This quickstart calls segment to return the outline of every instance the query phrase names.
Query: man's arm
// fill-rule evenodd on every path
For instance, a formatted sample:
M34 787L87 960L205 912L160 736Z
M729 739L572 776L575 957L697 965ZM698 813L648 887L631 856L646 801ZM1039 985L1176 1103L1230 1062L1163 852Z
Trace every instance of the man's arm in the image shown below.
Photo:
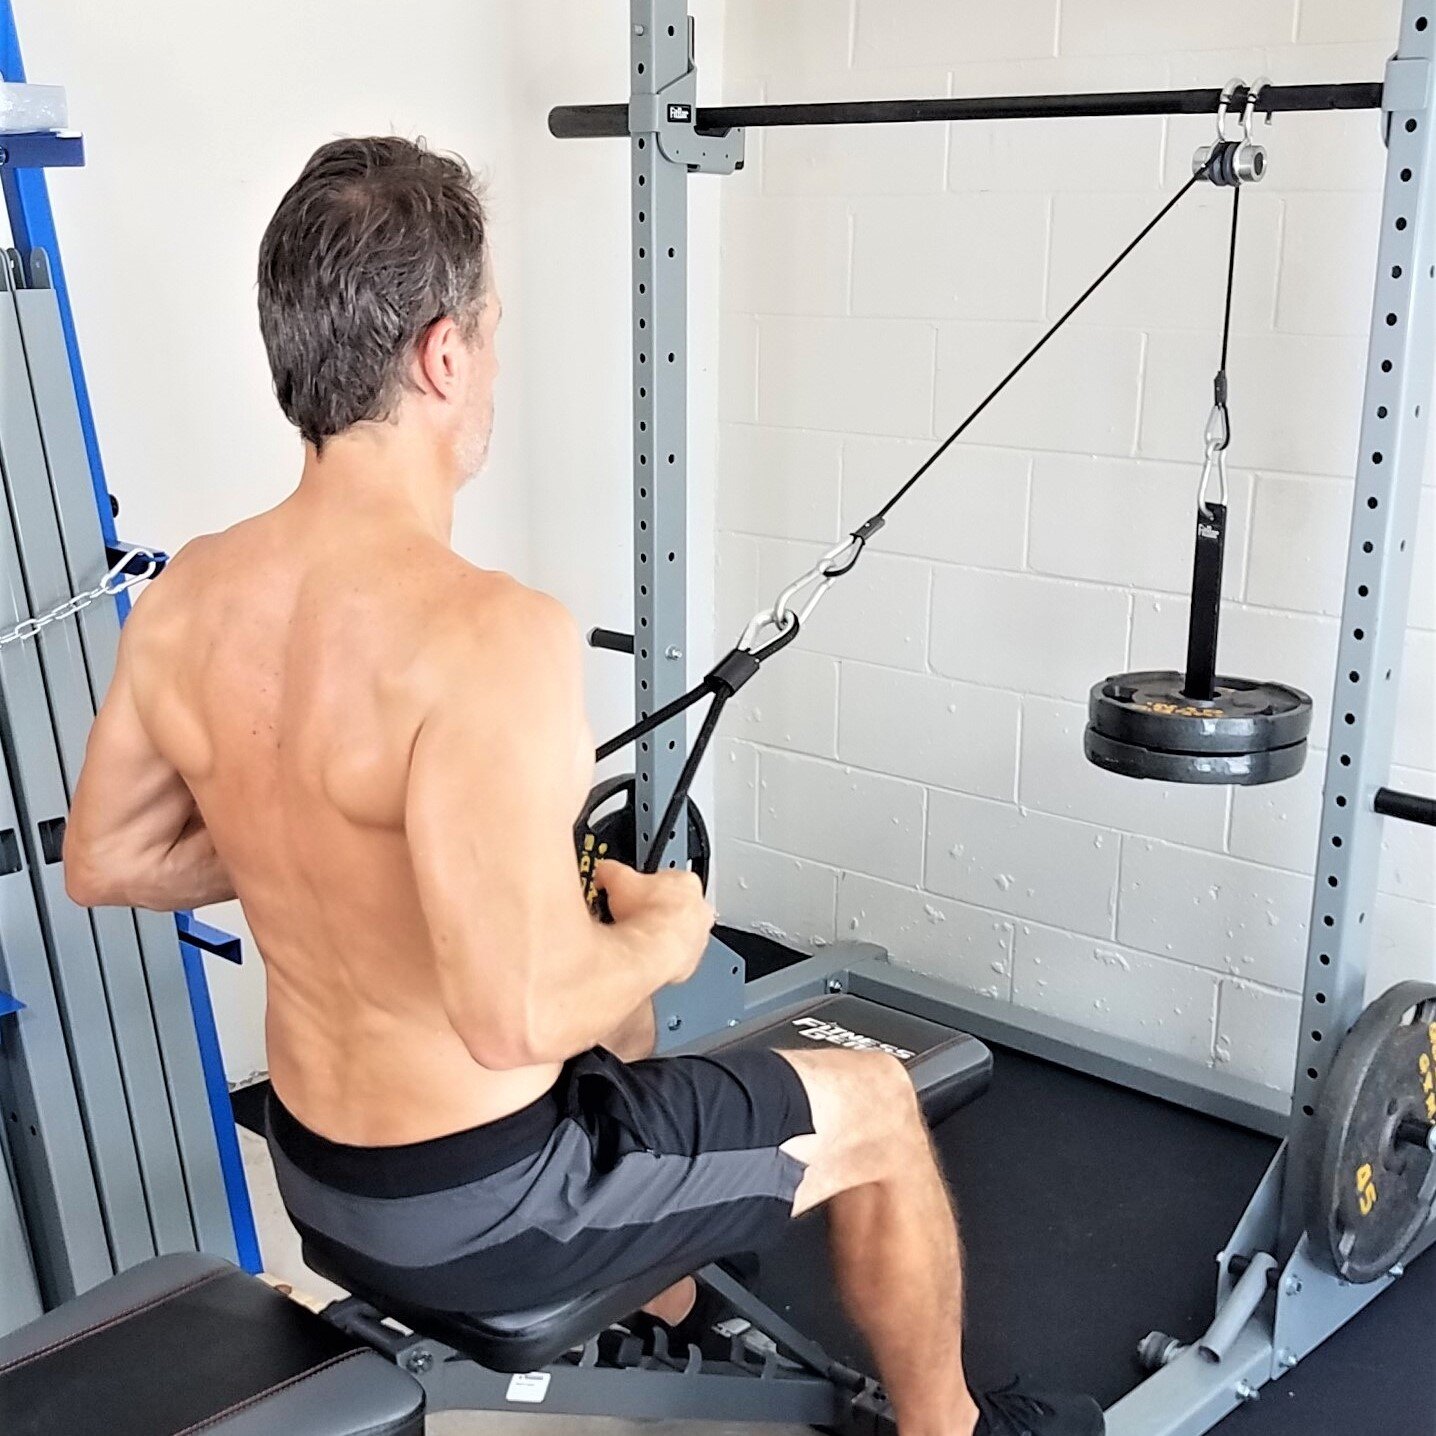
M123 640L113 681L91 729L84 766L72 800L64 848L66 887L73 901L85 906L129 906L168 911L197 907L234 897L232 885L187 785L151 742L136 705L126 647Z
M588 741L583 718L580 647L571 618L550 600L527 594L502 601L511 608L496 635L452 662L442 696L422 723L412 754L405 827L449 1018L477 1061L495 1070L562 1060L603 1041L663 985L691 975L713 919L690 875L669 873L650 878L627 871L609 874L622 918L608 927L593 920L582 897L572 839L582 749Z

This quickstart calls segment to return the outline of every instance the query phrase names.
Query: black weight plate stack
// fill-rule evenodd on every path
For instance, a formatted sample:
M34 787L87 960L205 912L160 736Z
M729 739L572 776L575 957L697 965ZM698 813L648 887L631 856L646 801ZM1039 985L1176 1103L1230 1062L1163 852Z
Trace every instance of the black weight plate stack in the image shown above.
M1298 774L1305 760L1312 707L1310 696L1286 685L1218 676L1212 700L1193 699L1184 694L1185 675L1169 671L1141 671L1107 678L1091 688L1084 748L1088 760L1101 768L1125 776L1183 783L1253 785L1282 780Z
M607 858L636 868L641 860L637 848L636 780L631 773L601 781L591 792L575 825L574 836L581 877L590 903L594 900L591 878L594 862ZM697 804L691 799L687 802L689 867L699 878L706 892L711 862L711 844L706 822Z
M1436 1119L1436 986L1412 981L1398 985L1367 1007L1340 1047L1320 1097L1305 1155L1298 1168L1304 1189L1308 1233L1316 1249L1342 1278L1355 1283L1377 1281L1403 1260L1436 1209L1436 1157L1424 1140Z

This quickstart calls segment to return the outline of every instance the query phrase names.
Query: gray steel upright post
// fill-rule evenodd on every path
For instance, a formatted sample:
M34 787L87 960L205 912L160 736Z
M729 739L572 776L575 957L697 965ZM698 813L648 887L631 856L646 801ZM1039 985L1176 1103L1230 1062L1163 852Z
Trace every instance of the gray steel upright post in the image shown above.
M1331 723L1290 1130L1294 1150L1304 1151L1320 1091L1339 1043L1362 1011L1384 819L1372 807L1375 791L1388 783L1422 478L1431 427L1433 360L1436 355L1436 112L1433 102L1436 8L1429 0L1404 0L1397 54L1388 65L1382 99L1387 138L1386 177ZM1289 1181L1283 1216L1283 1251L1291 1251L1302 1225L1299 1183Z
M682 694L686 686L687 608L687 188L689 171L731 172L742 159L741 133L703 138L695 133L696 81L686 0L631 0L630 67L631 188L633 261L634 457L634 647L636 712L641 718ZM666 1048L722 1025L741 1011L741 978L728 951L715 944L690 982L657 994L660 1044ZM639 741L635 755L638 851L646 852L687 756L686 722L679 717ZM670 867L687 860L687 821L681 817L667 854Z
M635 707L640 718L679 695L685 688L687 541L687 301L687 171L664 158L657 142L656 96L688 71L689 39L685 0L632 0L632 175L634 418L634 463ZM677 780L686 750L684 721L679 718L640 741L636 757L639 852L647 851L656 822ZM687 827L682 823L669 850L670 862L682 864L687 856ZM637 114L644 97L655 101L652 115Z

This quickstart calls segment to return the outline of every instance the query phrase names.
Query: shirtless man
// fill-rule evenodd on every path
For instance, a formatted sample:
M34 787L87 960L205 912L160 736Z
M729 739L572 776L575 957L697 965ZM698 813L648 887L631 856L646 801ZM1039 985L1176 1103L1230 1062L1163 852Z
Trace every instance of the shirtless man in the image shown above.
M601 867L613 925L592 921L576 875L570 828L593 777L576 626L556 601L461 559L450 547L454 497L483 463L491 427L499 313L480 197L464 165L397 138L334 141L317 152L280 204L261 245L258 307L278 399L306 445L298 489L274 510L186 546L133 610L70 814L65 871L75 901L174 910L239 897L267 968L271 1146L282 1193L299 1229L379 1291L432 1308L490 1312L536 1305L652 1273L657 1315L677 1321L693 1297L682 1275L715 1258L773 1243L796 1214L827 1203L840 1293L870 1342L904 1436L1090 1436L1102 1427L1094 1402L970 1395L960 1362L960 1252L955 1222L909 1080L884 1053L835 1051L651 1060L654 991L694 973L714 916L691 875Z

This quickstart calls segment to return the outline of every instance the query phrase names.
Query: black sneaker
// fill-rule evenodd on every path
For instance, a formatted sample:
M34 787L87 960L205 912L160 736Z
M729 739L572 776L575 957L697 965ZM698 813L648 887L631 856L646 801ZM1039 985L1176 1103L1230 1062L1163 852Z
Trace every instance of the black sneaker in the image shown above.
M1031 1392L1020 1389L1018 1380L1008 1385L974 1397L980 1414L973 1436L1104 1436L1105 1421L1101 1407L1092 1397Z

